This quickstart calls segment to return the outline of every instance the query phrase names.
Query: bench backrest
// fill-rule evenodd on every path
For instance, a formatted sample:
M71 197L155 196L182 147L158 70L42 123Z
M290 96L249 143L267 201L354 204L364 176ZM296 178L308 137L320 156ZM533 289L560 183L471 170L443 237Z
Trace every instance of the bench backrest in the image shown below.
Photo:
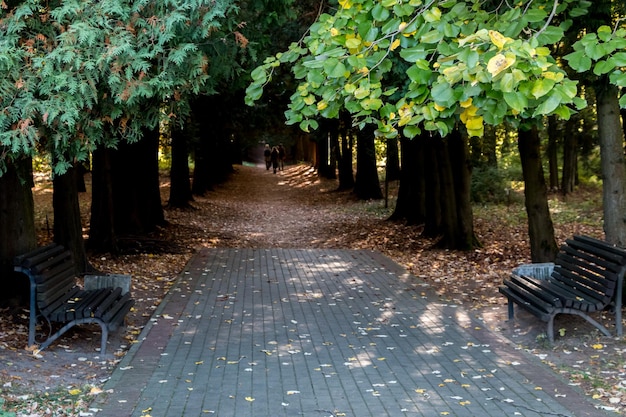
M599 240L584 236L574 236L573 239L568 239L561 249L555 262L555 267L550 279L556 281L570 288L574 288L585 298L597 300L604 305L610 304L618 288L618 280L622 279L626 268L626 251Z
M51 244L20 256L16 257L14 262L15 270L28 275L31 282L31 292L36 291L36 300L37 306L40 311L45 311L46 308L67 293L76 286L75 273L75 266L73 262L71 252L58 244Z

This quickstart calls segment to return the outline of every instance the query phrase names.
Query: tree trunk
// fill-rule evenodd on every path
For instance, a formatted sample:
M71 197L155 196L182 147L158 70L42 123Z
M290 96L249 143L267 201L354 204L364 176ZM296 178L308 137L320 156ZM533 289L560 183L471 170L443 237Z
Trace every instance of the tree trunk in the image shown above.
M481 245L474 232L473 225L473 214L471 202L471 176L472 168L470 160L470 154L467 140L463 137L459 131L455 130L448 137L448 156L452 170L454 184L454 188L456 207L454 249L465 250L470 250Z
M324 119L320 120L318 129L313 134L317 144L317 169L319 177L333 179L336 177L335 171L335 167L330 165L329 159L329 122Z
M230 137L227 126L231 121L224 104L223 97L217 96L202 96L192 103L192 113L197 123L197 133L194 141L196 145L194 151L195 168L194 169L192 191L193 195L204 195L207 191L211 191L214 185L224 181L233 171L232 162L234 158Z
M400 142L401 148L402 168L400 174L400 181L395 210L388 220L405 220L407 224L411 225L424 223L426 216L425 173L424 158L425 140L419 137L413 139L401 138Z
M352 130L350 126L350 116L347 117L343 117L340 121L339 133L341 145L341 156L338 161L338 173L339 183L338 190L352 190L354 186L353 161L352 163L353 155L353 141Z
M598 128L600 144L603 185L604 230L607 241L622 248L626 247L626 173L624 155L624 136L620 121L620 113L618 101L618 88L609 84L607 80L596 85Z
M575 190L577 171L578 136L576 126L576 121L570 119L565 125L565 134L563 138L563 162L562 175L561 192L565 195L572 193Z
M22 159L12 163L7 160L7 170L0 178L0 275L3 285L0 297L0 305L6 305L10 299L12 304L22 305L28 302L29 280L21 274L13 274L13 257L33 249L37 246L34 215L34 204L31 187L33 187L32 164L30 159Z
M520 155L525 186L524 192L526 209L528 220L528 227L532 262L551 262L555 259L558 249L554 233L554 229L548 205L547 189L540 156L540 140L536 126L529 130L519 130L518 147Z
M443 234L438 246L450 249L461 250L471 250L479 243L473 232L473 218L470 201L470 185L471 181L468 145L458 131L454 131L448 137L436 140L436 146L441 188L442 230Z
M144 136L139 142L131 144L120 141L118 150L104 149L94 153L94 161L91 226L90 231L89 246L95 250L117 252L119 248L119 238L123 236L148 234L166 223L161 200L158 165L158 147L159 133L158 129L144 130Z
M183 129L178 126L173 126L171 130L171 156L172 160L170 174L170 193L168 203L168 207L173 208L190 208L190 203L193 199L191 187L189 163L188 162L188 142L191 138L189 133L193 128L191 121Z
M425 175L425 187L426 215L424 225L423 236L432 238L440 236L442 232L443 216L442 200L441 196L442 190L441 179L439 174L441 161L438 159L437 146L439 139L431 136L426 132L423 136L425 151L424 157L425 167L424 171Z
M386 142L386 181L395 181L400 179L400 165L399 154L398 139L386 139L385 144Z
M118 253L117 236L115 224L111 170L111 154L114 150L102 147L99 147L92 155L92 198L89 237L87 246L97 251Z
M377 171L375 148L375 127L370 124L357 132L357 170L354 191L357 197L362 200L379 199L383 198Z
M549 186L551 190L556 190L559 188L558 167L558 144L560 139L561 139L559 123L556 117L553 115L548 117L548 141L547 154L549 166ZM567 143L564 143L564 155L567 151ZM565 155L564 157L564 165L565 163ZM565 165L564 170L565 172Z
M329 154L329 168L327 179L337 179L336 167L338 166L338 162L341 158L341 150L339 142L339 126L340 124L338 119L332 119L327 121L328 125Z
M94 269L89 263L86 252L83 236L80 207L78 196L78 176L83 174L78 167L73 167L68 169L66 173L62 175L55 175L53 179L54 241L63 246L71 251L76 269L76 273L80 275L94 271Z

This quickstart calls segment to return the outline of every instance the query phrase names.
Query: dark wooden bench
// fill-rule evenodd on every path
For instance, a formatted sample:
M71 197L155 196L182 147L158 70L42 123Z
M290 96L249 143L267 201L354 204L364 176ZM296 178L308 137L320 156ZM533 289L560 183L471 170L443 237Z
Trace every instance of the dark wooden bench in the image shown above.
M542 279L513 273L498 290L508 298L508 311L509 319L514 319L514 303L525 309L547 323L547 335L551 343L554 341L554 317L559 314L571 314L580 316L600 330L605 336L611 336L610 330L592 318L590 314L606 310L614 311L617 336L622 337L622 295L624 274L626 270L626 251L599 240L584 236L574 236L561 246L551 273L546 279Z
M102 330L101 353L105 354L109 331L115 330L123 323L125 316L130 310L134 303L129 293L123 294L121 288L101 288L87 291L77 285L74 265L70 251L57 244L52 244L16 257L14 261L14 270L28 276L30 281L30 299L29 346L36 344L36 330L38 317L42 317L52 329L52 323L61 323L62 327L52 334L38 347L42 351L73 326L82 324L93 323L100 325Z

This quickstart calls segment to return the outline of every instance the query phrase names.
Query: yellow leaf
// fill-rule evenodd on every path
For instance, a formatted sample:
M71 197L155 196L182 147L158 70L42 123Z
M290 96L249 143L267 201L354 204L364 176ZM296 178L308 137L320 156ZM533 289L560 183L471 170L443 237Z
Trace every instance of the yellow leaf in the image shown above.
M469 118L465 124L468 130L478 130L482 128L483 126L483 118L482 116L479 116L475 117Z
M339 2L338 2L341 7L346 10L351 8L352 4L351 0L339 0Z
M400 41L399 39L395 39L392 43L390 47L391 52L392 51L395 50L399 45L400 47Z
M471 106L473 101L473 98L471 97L466 100L459 103L462 108L467 108Z
M408 24L406 22L402 22L399 24L398 31L400 32L404 30L407 26Z
M80 389L72 389L68 390L69 394L72 395L78 395L82 392L81 391Z
M328 103L326 101L322 100L323 101L318 102L317 106L317 110L320 111L321 111L327 108L328 107Z
M506 55L502 54L498 54L491 58L488 63L487 68L488 72L494 77L495 77L515 63L516 59L513 54L507 53Z
M500 49L502 49L506 43L513 39L504 36L500 33L496 31L492 30L489 31L489 36L493 44L497 46Z
M601 344L596 344L592 345L592 348L596 350L599 350L604 348L605 347Z
M252 402L256 400L252 397L248 396L249 397L245 397L245 400L249 402Z
M440 112L446 110L447 107L439 105L440 104L435 103L434 106L435 110L440 111Z
M331 28L330 33L332 37L333 35L333 37L338 35L339 34L339 30L335 28Z

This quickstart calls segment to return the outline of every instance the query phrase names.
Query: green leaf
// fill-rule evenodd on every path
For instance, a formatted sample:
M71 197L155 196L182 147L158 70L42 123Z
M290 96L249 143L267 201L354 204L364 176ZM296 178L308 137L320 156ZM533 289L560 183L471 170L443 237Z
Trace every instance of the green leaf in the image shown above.
M626 67L626 52L616 52L611 58L611 59L616 67Z
M420 134L421 133L421 129L416 125L410 125L405 127L403 130L403 135L408 138L411 139Z
M264 67L257 67L252 71L251 76L252 80L256 83L259 83L264 84L267 80L267 74Z
M551 91L555 84L554 80L542 78L535 81L532 88L531 93L535 98L539 98L545 95Z
M420 42L428 44L433 44L437 43L443 39L443 34L437 30L431 30L423 35L420 39Z
M533 116L543 115L547 115L552 113L561 103L560 98L556 95L551 95L535 109Z
M609 73L615 69L615 65L612 63L610 59L608 60L602 60L598 61L594 67L593 72L594 74L598 76Z
M590 70L592 64L592 60L585 54L584 50L580 50L569 54L564 57L568 62L569 66L578 72L585 72Z
M547 12L543 9L535 8L531 8L524 14L523 19L530 23L540 22L544 22L547 17Z
M540 45L548 45L557 43L561 41L564 35L563 29L553 26L548 26L537 38Z
M428 84L429 81L432 75L432 71L429 69L423 69L416 65L412 65L407 71L407 75L409 76L410 80L416 83L421 84Z
M332 58L327 60L324 64L324 70L328 75L329 77L334 78L339 78L344 77L346 72L346 68L344 64L336 59Z
M509 92L503 94L503 98L510 108L515 110L520 113L524 112L528 105L528 101L527 97L523 94L519 92Z
M400 52L400 56L405 60L409 62L414 63L426 59L427 53L422 45L418 45L413 47L407 48L403 48Z
M431 90L431 95L434 101L441 105L445 107L451 107L455 101L455 95L454 90L449 84L445 83L438 83L433 86Z
M371 13L375 21L381 21L379 22L385 21L387 20L390 14L389 10L388 9L384 7L379 3L374 6Z

